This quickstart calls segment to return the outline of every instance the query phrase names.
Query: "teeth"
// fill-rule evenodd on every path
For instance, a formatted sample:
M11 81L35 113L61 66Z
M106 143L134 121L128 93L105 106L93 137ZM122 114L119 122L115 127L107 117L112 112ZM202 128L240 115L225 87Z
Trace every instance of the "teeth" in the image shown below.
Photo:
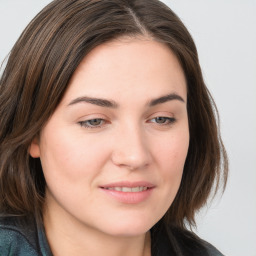
M123 187L122 188L122 192L133 192L132 189L133 188Z
M142 187L131 187L133 188L129 187L112 187L106 189L111 190L112 190L124 192L139 192L147 190L147 187L140 186Z

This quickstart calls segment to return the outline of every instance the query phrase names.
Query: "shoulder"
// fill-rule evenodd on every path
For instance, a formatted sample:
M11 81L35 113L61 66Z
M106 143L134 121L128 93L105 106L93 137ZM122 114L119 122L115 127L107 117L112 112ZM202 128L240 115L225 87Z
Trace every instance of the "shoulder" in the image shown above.
M217 256L225 256L212 245L199 237L194 233L188 230L182 229L177 229L176 228L175 233L178 234L179 239L178 243L182 243L185 248L187 248L187 252L188 250L189 252L190 248L193 248L193 251L199 251L195 255L199 254L198 255Z
M217 250L214 246L209 243L205 241L203 241L207 250L209 256L224 256L221 252Z
M0 217L0 255L2 256L17 255L22 256L39 255L36 251L36 240L33 238L36 234L36 230L35 230L33 221L29 221L26 219L18 217Z
M174 255L179 255L200 256L223 256L223 254L218 251L215 247L200 238L194 233L188 230L181 228L173 226L166 225L162 223L156 226L152 231L152 236L153 248L155 248L155 252L153 255L161 256Z

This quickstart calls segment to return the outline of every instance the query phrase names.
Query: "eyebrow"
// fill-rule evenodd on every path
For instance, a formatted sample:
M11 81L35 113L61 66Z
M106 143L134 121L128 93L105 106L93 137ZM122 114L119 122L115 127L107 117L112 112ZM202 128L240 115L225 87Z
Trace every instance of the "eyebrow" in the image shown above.
M68 106L73 105L79 103L84 103L82 102L88 103L102 107L113 108L118 108L119 105L114 101L105 99L82 96L84 97L79 97L71 101L68 105ZM172 94L165 95L155 99L151 100L147 105L151 107L160 104L162 104L169 101L176 100L185 103L184 99L182 97L175 93L170 93Z
M172 94L165 95L156 99L154 99L149 102L149 106L153 106L164 103L169 101L176 100L180 101L181 102L185 103L185 101L182 97L175 93L170 93Z
M116 102L109 100L97 98L88 97L84 96L85 97L80 97L73 100L68 104L68 106L83 102L88 103L99 106L104 107L113 108L117 108L118 106L118 104Z

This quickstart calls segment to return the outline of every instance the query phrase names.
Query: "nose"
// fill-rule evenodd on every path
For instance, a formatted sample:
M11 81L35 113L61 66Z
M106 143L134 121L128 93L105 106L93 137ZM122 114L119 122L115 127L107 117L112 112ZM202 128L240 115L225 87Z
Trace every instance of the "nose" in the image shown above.
M115 165L132 170L143 169L149 165L152 159L151 154L149 143L144 132L140 129L135 127L127 127L119 131L117 136L115 136L113 144L114 144L114 148L112 154L112 160Z

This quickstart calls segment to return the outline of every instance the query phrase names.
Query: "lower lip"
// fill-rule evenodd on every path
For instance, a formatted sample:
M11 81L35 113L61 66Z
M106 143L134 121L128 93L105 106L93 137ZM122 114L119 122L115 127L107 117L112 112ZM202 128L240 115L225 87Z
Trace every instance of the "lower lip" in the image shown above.
M151 194L153 190L153 188L149 188L146 190L139 192L124 192L120 191L112 190L101 188L101 190L107 194L109 196L113 198L119 202L127 204L137 204L142 202L148 199Z

